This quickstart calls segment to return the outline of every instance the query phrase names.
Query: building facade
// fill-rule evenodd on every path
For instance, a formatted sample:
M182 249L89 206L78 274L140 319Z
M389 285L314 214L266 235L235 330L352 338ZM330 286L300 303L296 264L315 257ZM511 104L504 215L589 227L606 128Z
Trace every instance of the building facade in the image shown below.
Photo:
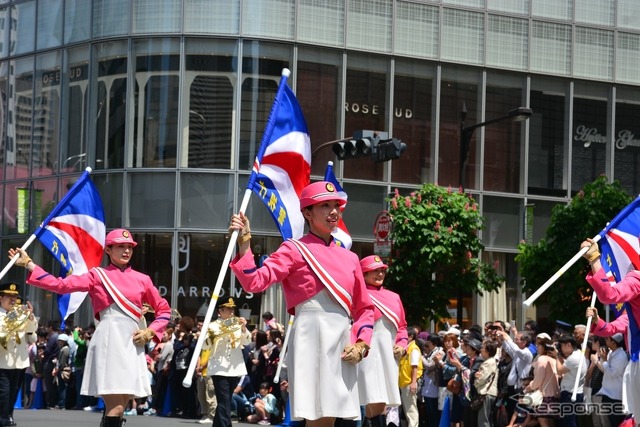
M536 241L544 235L553 206L567 203L574 193L601 174L620 181L630 195L640 192L640 61L640 4L635 0L8 0L0 1L0 164L2 168L2 250L21 245L87 165L104 202L108 228L127 227L138 241L133 264L148 274L180 314L194 316L210 299L226 249L228 218L237 211L283 67L293 70L290 81L305 114L312 140L312 179L322 178L328 160L336 160L326 142L344 138L361 129L382 130L408 144L400 159L380 164L365 158L337 162L336 170L350 198L344 218L354 240L353 250L361 256L374 252L373 222L392 191L409 192L426 182L463 189L476 196L487 226L480 232L486 249L480 256L496 265L506 278L504 292L479 298L468 294L462 301L466 322L480 322L497 318L524 320L515 254L522 238ZM262 203L253 197L247 212L252 222L254 252L264 257L277 248L282 240ZM261 296L244 293L227 273L222 294L237 298L254 324L264 307L284 315L281 294L275 289ZM530 107L534 114L525 122L500 121L477 129L471 139L468 160L460 162L460 128L500 117L518 106ZM55 295L28 287L24 291L43 319L57 319ZM55 265L38 242L29 249L35 260L54 271ZM92 321L86 304L75 318L78 324ZM24 273L12 268L7 277L20 280ZM452 294L452 311L458 302Z

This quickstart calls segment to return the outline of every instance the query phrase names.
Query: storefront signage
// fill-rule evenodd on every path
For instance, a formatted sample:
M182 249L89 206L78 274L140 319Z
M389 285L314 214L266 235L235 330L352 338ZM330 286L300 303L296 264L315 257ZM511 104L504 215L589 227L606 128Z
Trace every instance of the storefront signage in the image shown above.
M574 140L582 143L585 148L589 147L593 144L607 144L607 136L600 133L598 129L594 127L588 127L584 125L578 125L575 133ZM640 147L640 139L636 138L634 132L624 129L619 131L615 143L615 148L621 150L622 150L630 146L636 147Z
M211 298L213 287L206 286L179 286L177 293L178 297L198 298L201 297ZM242 288L238 286L233 289L230 296L237 299L251 299L254 297L254 293L245 292ZM169 290L167 286L158 286L159 293L163 297L169 297ZM219 298L226 297L229 292L226 289L222 288L220 292Z
M51 70L42 72L41 80L44 87L49 86L55 85L59 85L62 77L62 73L60 69ZM70 82L82 80L86 80L87 76L88 69L88 65L82 65L78 66L72 67L68 69L68 77Z
M345 111L348 113L355 113L365 115L378 115L382 112L379 106L374 104L374 105L363 103L356 103L346 102L345 105ZM402 118L409 119L413 117L413 113L411 109L405 108L394 108L394 118Z

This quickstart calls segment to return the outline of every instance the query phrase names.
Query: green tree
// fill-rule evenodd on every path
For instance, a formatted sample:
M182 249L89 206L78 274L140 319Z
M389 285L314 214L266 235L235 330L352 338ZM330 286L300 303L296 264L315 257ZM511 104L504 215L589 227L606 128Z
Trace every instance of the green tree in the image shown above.
M531 295L580 250L580 243L586 238L595 236L627 205L631 202L631 197L623 190L618 182L608 183L606 176L601 176L573 197L569 204L555 206L552 212L550 225L546 231L545 237L535 244L523 241L519 246L519 253L516 258L523 278L523 291ZM591 300L592 290L584 279L589 270L588 262L581 259L570 268L536 300L536 304L548 303L550 320L563 320L573 324L586 323L584 312Z
M455 191L432 184L424 184L422 188L403 198L396 189L395 196L390 199L390 213L393 223L392 235L394 252L387 278L387 286L400 294L409 323L423 324L432 319L448 317L447 306L458 289L475 292L498 290L502 280L493 267L480 261L477 256L484 247L476 232L483 227L483 221L474 199L461 191Z

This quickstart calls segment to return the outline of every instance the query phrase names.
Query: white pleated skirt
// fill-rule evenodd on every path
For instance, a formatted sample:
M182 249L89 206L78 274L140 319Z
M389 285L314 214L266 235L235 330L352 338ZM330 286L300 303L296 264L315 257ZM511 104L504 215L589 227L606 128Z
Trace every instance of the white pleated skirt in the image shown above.
M144 346L138 346L133 343L132 336L138 328L138 323L126 315L118 306L114 304L100 312L100 320L89 344L85 365L85 369L81 389L81 394L89 396L100 396L117 394L130 396L139 398L151 395L151 389L148 376L144 350Z
M395 359L393 353L397 329L387 318L383 316L375 322L370 350L368 356L357 365L358 379L358 386L361 406L373 403L384 403L388 406L399 406L401 402L398 383L399 373L398 363Z
M640 363L629 361L625 369L623 376L622 398L622 402L625 413L633 414L637 421L640 416Z
M290 347L286 355L289 383L291 417L295 420L305 419L314 420L325 417L337 417L347 419L360 419L356 366L342 360L341 355L345 346L350 342L350 321L345 310L325 291L296 306L296 315L290 338Z

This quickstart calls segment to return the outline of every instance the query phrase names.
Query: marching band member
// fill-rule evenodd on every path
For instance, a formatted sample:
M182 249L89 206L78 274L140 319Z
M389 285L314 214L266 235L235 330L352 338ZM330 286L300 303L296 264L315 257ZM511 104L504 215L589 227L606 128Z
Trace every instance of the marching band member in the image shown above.
M347 202L336 190L332 183L322 181L309 184L301 193L300 207L310 232L299 240L291 239L285 242L257 268L250 247L250 226L248 218L242 213L232 216L229 231L239 231L238 254L231 264L231 268L246 292L262 292L276 282L282 282L288 312L296 317L291 331L286 363L288 370L289 402L292 419L306 419L307 427L323 427L334 426L335 418L360 419L356 364L366 356L373 331L373 305L366 290L358 258L355 254L336 245L331 232L336 229L341 213L340 207Z
M26 283L60 294L75 292L88 292L91 299L95 318L100 321L89 344L81 390L82 395L103 397L105 405L105 414L100 427L118 427L124 424L123 413L130 399L149 396L151 392L145 356L145 344L151 341L160 342L165 328L170 319L171 311L167 301L161 297L149 276L132 269L129 264L136 243L126 229L117 229L106 234L105 251L111 261L107 268L94 268L82 275L72 275L59 279L35 264L24 250L19 248L9 250L9 257L20 254L16 264L30 270ZM155 320L145 329L140 329L139 324L145 302L151 306L156 314Z
M370 419L372 427L384 427L388 424L382 420L382 416L386 406L401 406L401 399L398 384L399 370L398 361L405 353L408 342L407 327L403 305L398 294L382 287L388 266L384 264L379 256L373 255L363 258L360 262L368 293L374 304L374 328L371 349L368 356L358 366L358 386L360 394L360 403L364 405L366 417Z
M14 282L8 282L0 285L0 426L17 426L13 418L13 412L18 393L22 386L25 370L30 365L28 345L36 341L37 321L33 314L33 308L28 301L26 308L17 304L19 298L18 285Z
M218 306L218 319L209 324L208 336L203 345L203 350L210 350L210 356L207 367L207 375L212 377L217 402L217 406L213 421L213 427L231 427L231 401L233 392L238 384L240 377L247 374L242 347L251 343L251 335L246 326L246 319L234 316L236 306L233 299L229 297L228 301Z

